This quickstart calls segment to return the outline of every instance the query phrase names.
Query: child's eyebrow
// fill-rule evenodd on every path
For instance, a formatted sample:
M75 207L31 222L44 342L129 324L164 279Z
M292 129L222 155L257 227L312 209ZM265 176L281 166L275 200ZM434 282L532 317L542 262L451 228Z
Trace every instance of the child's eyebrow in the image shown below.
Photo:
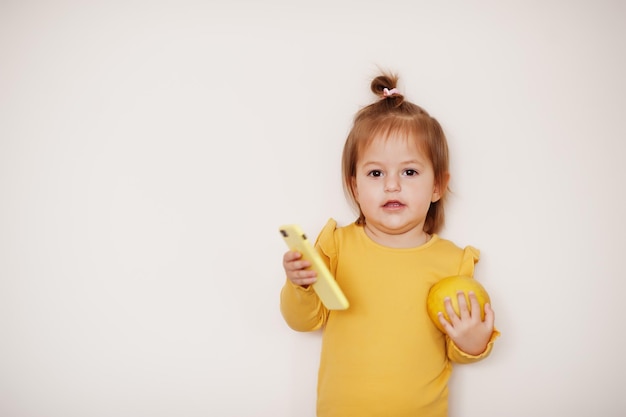
M382 165L382 163L377 161L367 161L362 163L363 166L374 165Z

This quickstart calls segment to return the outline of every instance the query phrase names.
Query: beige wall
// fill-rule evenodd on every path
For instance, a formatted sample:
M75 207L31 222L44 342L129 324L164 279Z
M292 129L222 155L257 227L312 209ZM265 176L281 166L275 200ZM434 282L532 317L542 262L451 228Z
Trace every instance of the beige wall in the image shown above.
M0 415L8 417L313 416L320 334L298 334L288 329L278 312L278 296L283 280L280 261L284 248L277 229L281 223L298 222L313 237L330 216L345 224L354 218L342 195L339 173L341 147L355 110L370 102L369 81L379 66L400 72L402 92L439 119L448 133L452 156L452 195L445 237L483 251L476 275L491 293L501 337L489 361L457 368L451 382L451 417L616 416L626 408L621 381L626 369L623 332L625 179L626 35L624 2L609 1L407 2L321 1L300 5L287 1L137 1L0 2Z

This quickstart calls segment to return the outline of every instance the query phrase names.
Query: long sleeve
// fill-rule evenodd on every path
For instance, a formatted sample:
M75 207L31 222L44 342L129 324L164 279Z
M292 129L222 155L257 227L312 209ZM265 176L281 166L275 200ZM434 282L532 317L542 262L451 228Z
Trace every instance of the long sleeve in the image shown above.
M287 280L281 291L280 304L281 312L288 326L294 330L299 331L313 331L321 328L326 321L328 314L328 310L324 307L319 298L311 286L305 288L298 286Z

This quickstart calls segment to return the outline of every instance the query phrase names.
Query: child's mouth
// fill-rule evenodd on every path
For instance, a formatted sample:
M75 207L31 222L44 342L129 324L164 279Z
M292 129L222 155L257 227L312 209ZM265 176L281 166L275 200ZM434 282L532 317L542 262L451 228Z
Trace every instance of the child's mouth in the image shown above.
M388 208L399 208L405 205L398 201L393 200L395 201L389 201L385 203L383 207Z

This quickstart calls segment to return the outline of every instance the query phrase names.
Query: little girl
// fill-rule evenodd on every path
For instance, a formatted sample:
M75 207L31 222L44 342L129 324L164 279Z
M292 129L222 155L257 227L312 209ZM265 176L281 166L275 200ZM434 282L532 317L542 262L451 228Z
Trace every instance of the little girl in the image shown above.
M419 106L405 100L396 88L397 76L384 74L372 80L371 89L381 99L357 112L343 150L342 167L343 183L346 194L360 214L354 223L339 228L332 218L321 231L315 245L350 302L350 309L329 311L322 304L311 286L316 280L315 272L306 270L310 262L300 260L299 252L287 251L282 259L287 278L281 293L281 312L288 325L296 331L312 331L324 327L318 382L317 415L321 417L426 417L447 415L448 383L452 368L451 362L469 363L488 357L498 333L494 326L494 311L486 304L484 322L480 316L478 302L471 292L469 307L463 294L459 294L460 315L455 314L449 299L445 302L450 321L439 315L446 333L441 333L429 318L426 307L427 294L431 286L444 277L455 275L473 275L474 265L479 260L479 251L469 245L463 249L437 235L444 222L444 202L449 179L447 142L440 124Z

